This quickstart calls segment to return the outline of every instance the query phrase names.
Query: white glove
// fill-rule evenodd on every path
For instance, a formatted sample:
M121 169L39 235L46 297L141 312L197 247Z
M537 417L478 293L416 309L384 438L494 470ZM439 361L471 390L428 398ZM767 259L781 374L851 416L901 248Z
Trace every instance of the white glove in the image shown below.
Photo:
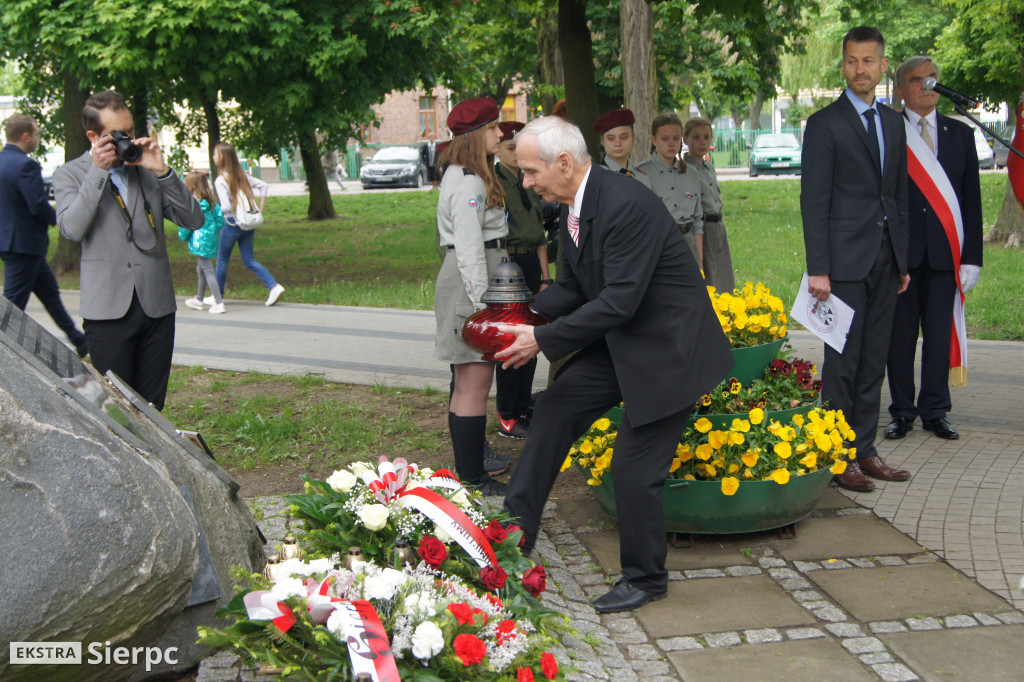
M965 293L969 292L978 282L980 275L980 266L968 264L961 264L959 274L962 290Z

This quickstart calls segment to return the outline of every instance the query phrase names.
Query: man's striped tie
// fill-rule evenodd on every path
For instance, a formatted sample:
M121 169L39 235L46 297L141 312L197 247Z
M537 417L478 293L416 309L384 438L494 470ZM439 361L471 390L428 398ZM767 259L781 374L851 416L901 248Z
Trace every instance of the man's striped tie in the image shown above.
M569 234L576 246L578 246L579 236L579 217L570 211L568 217L568 228Z

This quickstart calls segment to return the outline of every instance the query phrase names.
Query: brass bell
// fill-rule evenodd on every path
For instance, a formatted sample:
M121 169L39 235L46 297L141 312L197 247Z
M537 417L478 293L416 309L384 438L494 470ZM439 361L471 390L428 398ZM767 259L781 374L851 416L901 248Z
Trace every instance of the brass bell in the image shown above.
M404 538L398 538L392 554L392 567L398 570L408 567L410 570L415 569L419 562L414 551L409 546L408 541Z
M281 558L283 562L291 559L299 559L301 556L301 550L298 545L296 539L293 535L289 534L284 538L284 542L281 548Z
M499 303L530 303L535 299L527 285L525 276L520 266L506 258L502 258L502 262L495 268L489 280L488 287L481 297L481 302L486 304Z
M360 546L351 546L349 549L344 561L344 568L348 570L353 570L354 562L363 562L365 559Z

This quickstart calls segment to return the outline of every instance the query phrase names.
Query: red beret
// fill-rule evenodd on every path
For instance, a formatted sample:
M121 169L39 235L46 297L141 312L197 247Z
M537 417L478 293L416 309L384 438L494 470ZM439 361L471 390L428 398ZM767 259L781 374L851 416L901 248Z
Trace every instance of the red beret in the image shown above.
M456 105L448 115L447 124L453 135L460 135L482 127L498 119L500 115L500 111L494 100L487 97L465 100Z
M504 121L499 123L499 129L501 132L501 137L500 142L511 140L518 131L522 130L525 126L525 124L517 121Z
M593 130L602 134L614 128L622 126L632 126L635 122L635 118L633 112L629 109L623 108L610 111L598 118L593 125Z

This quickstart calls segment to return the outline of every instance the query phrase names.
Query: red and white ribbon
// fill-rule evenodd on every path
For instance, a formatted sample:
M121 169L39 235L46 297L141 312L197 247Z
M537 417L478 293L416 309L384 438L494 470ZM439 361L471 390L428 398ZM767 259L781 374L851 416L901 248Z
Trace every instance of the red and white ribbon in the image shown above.
M248 592L243 598L243 602L246 608L247 616L250 620L269 620L284 634L296 623L296 617L288 605L279 601L269 590Z
M341 617L341 622L353 669L353 678L360 673L368 673L375 682L400 682L400 677L387 634L372 604L365 600L351 601L343 600L336 603L336 611Z
M498 561L489 542L479 527L454 503L435 491L422 487L402 491L398 499L400 505L413 507L429 518L452 538L481 566L498 566Z
M936 157L926 145L913 125L904 117L908 147L908 175L922 193L941 224L949 242L953 259L953 272L957 287L953 303L953 326L951 332L950 357L951 383L962 385L966 379L965 373L968 365L967 350L967 339L964 306L965 299L959 274L964 233L963 221L959 202L948 176Z

